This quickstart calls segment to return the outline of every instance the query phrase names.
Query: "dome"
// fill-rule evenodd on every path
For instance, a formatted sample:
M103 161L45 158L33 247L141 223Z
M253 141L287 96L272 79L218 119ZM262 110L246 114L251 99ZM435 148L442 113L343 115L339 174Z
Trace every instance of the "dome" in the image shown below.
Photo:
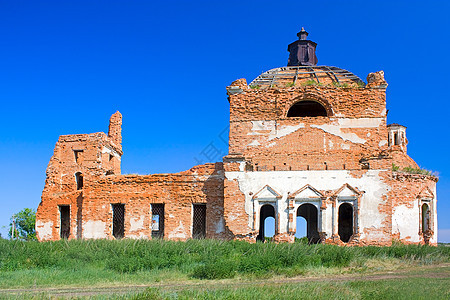
M283 67L272 69L261 74L248 85L251 87L265 88L274 86L281 87L304 86L310 85L329 86L352 87L363 87L365 84L358 76L346 70L331 66L286 66L288 67Z

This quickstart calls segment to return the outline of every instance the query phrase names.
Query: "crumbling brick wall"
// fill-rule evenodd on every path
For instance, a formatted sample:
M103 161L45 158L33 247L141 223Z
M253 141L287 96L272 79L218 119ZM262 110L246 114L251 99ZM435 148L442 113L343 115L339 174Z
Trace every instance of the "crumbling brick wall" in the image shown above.
M347 245L388 245L395 239L408 243L422 243L423 239L417 231L413 237L399 234L398 219L404 220L403 226L417 227L420 221L414 212L414 220L398 217L397 208L408 203L408 207L418 206L417 193L426 186L429 190L435 188L436 177L426 176L418 180L399 183L392 170L393 166L418 168L417 164L406 154L406 145L391 145L388 140L388 127L386 123L386 101L385 92L387 85L382 72L368 74L368 86L353 85L344 87L336 85L305 85L299 84L273 85L262 88L248 87L245 79L238 79L228 87L230 107L230 118L229 155L224 158L225 170L225 187L224 202L225 220L236 238L254 241L259 231L259 210L264 203L271 203L275 208L278 227L274 239L278 241L292 241L295 233L295 210L303 203L290 200L290 195L314 181L320 195L302 201L315 204L319 212L321 226L319 233L323 242L338 244L343 244L338 235L337 212L341 203L337 194L341 185L352 183L354 189L362 191L352 203L354 210L354 233ZM296 103L305 100L319 102L324 108L328 116L310 117L287 117L289 109ZM260 203L251 196L265 185L279 192L279 198ZM317 181L317 176L341 183ZM435 243L435 234L428 240ZM437 201L434 195L432 205Z
M82 236L86 238L112 238L112 213L111 204L120 203L125 205L125 238L151 238L151 204L164 204L164 238L175 240L184 240L192 238L192 230L193 204L206 204L206 238L227 238L227 232L223 220L223 172L221 163L198 166L184 172L173 174L135 175L107 176L99 180L94 184L86 189L83 204L83 224L84 230Z
M61 206L70 206L70 233L68 238L114 238L112 230L113 204L123 204L125 209L124 224L124 238L152 238L152 221L151 204L164 204L164 238L175 240L185 240L192 237L193 204L206 204L206 238L230 238L230 234L223 219L223 163L201 165L186 171L174 174L134 175L120 175L121 145L121 123L122 117L118 111L111 117L108 135L100 133L61 136L55 147L54 153L47 169L47 176L41 202L38 208L36 229L39 240L57 240L61 238ZM81 188L77 183L77 174L82 174L83 179Z
M229 152L242 154L259 170L285 170L360 169L360 158L377 155L384 150L388 150L385 101L385 90L358 88L347 88L328 86L304 86L288 88L275 87L264 90L260 90L243 87L244 92L229 96L230 106L230 145ZM292 118L286 117L289 108L295 103L304 99L312 100L322 103L330 112L330 117L298 118Z
M394 239L406 243L436 244L437 217L436 206L436 177L428 175L414 175L401 171L406 167L419 167L406 153L406 137L402 137L402 144L391 144L389 135L393 131L386 124L385 90L387 85L381 72L368 75L368 84L365 88L358 84L342 85L304 85L299 81L294 85L272 85L262 89L251 89L242 78L229 86L230 118L229 153L222 162L201 165L180 173L143 175L121 175L122 138L121 134L122 116L118 111L110 119L108 135L101 133L60 136L47 169L47 177L37 215L36 229L38 240L57 240L61 238L114 238L114 204L124 208L123 225L123 238L152 238L152 204L164 208L162 237L172 240L194 239L195 207L205 209L205 238L238 239L254 242L262 230L260 212L264 204L273 206L276 229L274 240L278 242L293 242L297 228L296 219L303 204L309 204L312 211L317 211L317 236L322 242L343 245L390 245ZM321 104L327 116L299 117L287 117L289 109L296 103L305 100ZM351 207L351 216L346 216L351 236L346 240L339 235L343 222L339 221L342 207ZM62 234L63 228L70 225L68 237ZM63 212L68 212L69 220L62 221ZM423 223L423 212L427 213L427 224ZM396 130L405 130L401 125L396 124ZM393 165L399 166L399 171L392 171ZM300 78L307 81L309 75Z
M105 133L99 132L100 133L87 134L65 135L60 137L55 147L54 153L47 168L46 175L46 181L42 195L42 199L37 211L37 219L36 226L38 239L42 240L55 239L59 239L60 224L59 215L59 206L70 206L71 223L70 238L80 238L80 232L81 224L77 223L77 219L82 215L82 204L84 197L84 189L91 184L107 174L120 174L120 166L122 151L110 139Z

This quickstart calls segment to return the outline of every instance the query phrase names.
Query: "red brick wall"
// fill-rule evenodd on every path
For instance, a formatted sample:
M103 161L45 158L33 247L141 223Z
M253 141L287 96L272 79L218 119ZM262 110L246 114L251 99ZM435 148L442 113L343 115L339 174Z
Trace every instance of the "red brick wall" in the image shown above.
M238 80L231 85L239 88L243 91L229 95L230 111L229 154L222 163L200 165L186 171L174 174L134 175L120 175L120 165L122 152L121 133L122 116L118 111L111 117L108 135L101 133L60 136L47 169L47 178L37 214L37 234L39 240L58 240L60 232L59 205L70 205L71 225L70 238L112 238L112 204L120 203L125 205L125 238L151 238L151 204L165 204L164 235L165 239L182 240L192 238L193 204L206 204L206 238L255 240L258 230L250 225L255 216L246 211L246 196L249 200L253 195L244 195L237 180L226 179L225 172L289 171L302 170L347 170L356 178L360 178L370 169L382 170L383 180L389 188L389 193L379 202L379 212L386 216L377 232L383 232L383 240L365 240L356 235L348 245L390 244L393 238L409 244L411 239L393 234L392 214L395 208L402 205L412 207L417 203L418 195L426 188L433 190L438 179L429 176L411 175L391 171L393 163L403 168L409 166L418 167L400 146L388 146L387 139L385 89L373 84L374 88L319 86L276 87L262 90L248 88L244 80ZM313 100L323 104L329 117L303 118L286 118L289 108L299 100ZM327 209L335 204L333 190L321 190L324 197L321 209ZM294 232L281 232L274 237L276 241L292 242ZM84 184L82 190L77 190L75 175L78 171L83 175ZM327 243L342 244L336 236L325 237L325 233L321 233ZM74 152L81 150L76 160ZM282 218L282 212L278 212L278 218ZM425 242L422 235L420 243Z

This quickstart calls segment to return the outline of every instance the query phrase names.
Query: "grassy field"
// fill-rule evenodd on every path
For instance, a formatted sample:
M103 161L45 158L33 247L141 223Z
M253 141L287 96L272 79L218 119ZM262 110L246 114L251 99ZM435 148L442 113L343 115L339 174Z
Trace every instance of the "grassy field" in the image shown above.
M440 264L438 265L418 265L406 270L399 270L362 276L354 275L335 275L323 277L304 277L249 280L245 281L233 279L211 281L207 280L200 283L184 282L175 282L161 285L155 284L147 286L123 286L63 288L52 288L9 290L0 290L0 299L56 299L63 298L80 299L84 298L95 299L450 299L450 264Z
M450 279L446 278L433 279L431 282L429 278L409 278L405 279L373 280L359 280L340 282L286 283L288 284L255 286L239 288L201 289L191 289L179 291L170 291L153 288L134 295L125 295L121 297L125 299L225 299L327 299L435 299L449 299L450 295L449 288Z
M268 278L280 275L289 277L319 273L363 272L367 270L386 269L395 265L414 264L430 264L450 261L450 247L441 246L437 247L396 245L391 247L341 247L330 245L308 245L300 243L290 244L261 243L253 244L237 241L191 240L186 242L131 240L121 240L117 241L101 240L84 241L78 240L40 243L0 240L0 288L13 287L89 284L104 284L112 282L134 283L155 282L179 279L183 280L202 279L249 278Z
M42 242L44 243L0 240L0 289L24 289L86 287L115 287L179 283L183 285L222 282L236 283L263 280L298 278L327 278L335 276L350 275L364 276L376 272L396 271L421 266L430 266L450 263L450 247L442 246L437 247L396 245L391 247L341 247L330 245L308 245L303 243L287 244L263 243L252 244L237 241L191 240L186 242L131 240L110 241L106 240ZM301 295L314 295L325 298L332 294L364 299L367 295L382 299L384 293L400 290L409 285L416 295L434 294L434 291L447 290L450 283L448 279L439 278L427 284L428 291L418 287L424 278L401 278L394 280L376 281L377 287L355 281L333 282L324 285L320 282L309 283L301 282L270 286L222 287L211 289L183 289L174 294L171 288L159 290L152 289L139 294L127 293L126 298L149 298L152 293L161 299L187 299L191 298L206 299L252 299L256 295L262 299L272 299L279 294L288 299L293 299Z

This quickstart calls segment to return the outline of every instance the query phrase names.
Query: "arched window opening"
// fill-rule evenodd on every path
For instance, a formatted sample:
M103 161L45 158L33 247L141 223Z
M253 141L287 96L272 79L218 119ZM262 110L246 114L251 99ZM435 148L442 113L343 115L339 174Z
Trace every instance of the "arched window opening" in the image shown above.
M339 206L338 219L338 233L340 237L341 241L347 243L350 239L353 233L353 208L351 204L347 203L344 203Z
M287 117L317 117L322 116L326 117L327 116L327 112L324 106L319 103L315 101L300 101L291 106L291 107L288 112Z
M423 204L422 207L422 231L423 233L427 233L430 228L430 212L429 207L427 204Z
M306 221L306 235L308 239L308 243L311 244L315 244L320 242L320 239L318 231L318 211L316 207L312 204L306 203L307 204L303 204L298 208L297 212L297 216L300 217L304 218ZM299 227L297 224L297 229L298 231Z
M268 218L273 218L273 227L276 228L275 223L276 223L275 210L273 206L269 204L266 204L261 207L260 212L260 223L259 234L257 237L257 241L265 241L265 237L266 237L265 233L266 225L270 225L270 221L272 220L267 220L267 223L266 220ZM276 230L272 231L275 233Z
M81 172L77 172L75 175L76 179L77 190L81 190L83 187L83 176Z

